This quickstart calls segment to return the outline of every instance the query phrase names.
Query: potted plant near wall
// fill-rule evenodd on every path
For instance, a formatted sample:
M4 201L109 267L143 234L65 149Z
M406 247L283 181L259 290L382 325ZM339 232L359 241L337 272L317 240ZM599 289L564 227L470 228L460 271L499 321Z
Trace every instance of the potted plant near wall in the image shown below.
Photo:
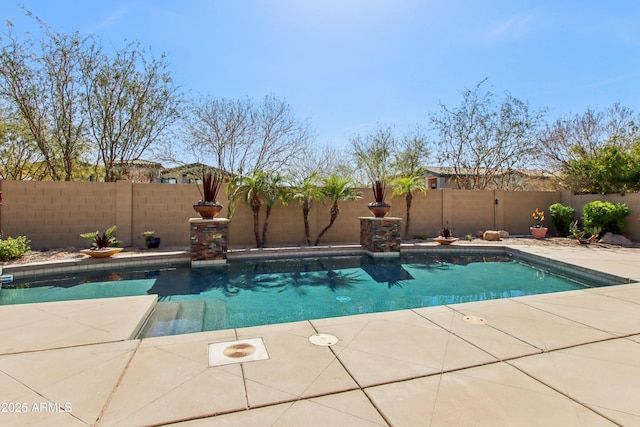
M154 248L158 248L161 242L160 238L155 236L155 231L150 230L146 230L142 234L145 239L145 243L146 247L150 249Z
M222 174L218 172L214 173L209 172L205 174L203 171L202 180L202 190L198 187L202 198L198 203L193 205L194 210L204 219L213 219L219 214L223 206L217 200L217 196L223 181Z
M386 185L384 181L380 180L376 180L372 185L372 189L374 196L375 201L368 204L369 211L377 218L382 218L388 213L392 206L383 201L386 194Z
M447 223L447 227L444 227L440 232L438 237L434 238L434 241L442 245L449 245L459 240L458 238L454 237L451 235L451 231L448 227L448 221Z
M103 258L111 256L122 251L122 248L118 247L121 243L121 242L117 240L115 232L116 226L114 225L102 233L98 231L80 234L80 237L91 240L91 248L82 250L79 252L96 258Z
M545 239L548 228L542 226L542 222L545 220L545 215L544 211L540 211L537 207L532 214L532 218L536 221L536 225L534 227L530 227L530 231L535 239Z

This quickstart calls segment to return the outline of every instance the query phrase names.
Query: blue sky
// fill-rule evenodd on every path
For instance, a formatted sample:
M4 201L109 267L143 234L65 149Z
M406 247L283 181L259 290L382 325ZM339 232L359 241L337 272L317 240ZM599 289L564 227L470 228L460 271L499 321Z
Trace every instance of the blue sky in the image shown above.
M317 133L316 143L343 147L351 135L374 127L377 122L394 123L400 132L418 123L428 125L428 115L442 103L450 107L460 104L460 90L473 87L485 77L496 95L506 91L537 108L549 108L548 118L583 112L588 107L603 109L616 101L640 112L640 2L635 0L585 1L415 0L262 0L114 0L97 2L64 0L20 0L23 5L58 31L98 35L106 46L122 47L125 40L137 40L158 54L165 51L176 82L188 93L209 93L219 97L235 98L247 96L258 99L269 93L288 100L298 117L309 117ZM12 0L2 0L3 17L14 22L16 32L37 31L36 25Z

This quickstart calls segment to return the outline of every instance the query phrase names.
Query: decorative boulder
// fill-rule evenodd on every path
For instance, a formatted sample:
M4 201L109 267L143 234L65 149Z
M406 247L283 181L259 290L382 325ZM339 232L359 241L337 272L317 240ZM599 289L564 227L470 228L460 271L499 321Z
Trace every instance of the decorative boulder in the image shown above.
M509 232L508 232L504 230L499 230L498 232L500 236L501 239L505 239L509 238Z
M489 241L500 241L500 235L499 231L492 230L488 230L483 233L483 239Z
M476 232L476 237L482 239L483 237L484 232L481 230L480 230Z
M610 233L612 232L608 232L598 241L601 243L623 246L631 246L634 244L629 239L621 235Z

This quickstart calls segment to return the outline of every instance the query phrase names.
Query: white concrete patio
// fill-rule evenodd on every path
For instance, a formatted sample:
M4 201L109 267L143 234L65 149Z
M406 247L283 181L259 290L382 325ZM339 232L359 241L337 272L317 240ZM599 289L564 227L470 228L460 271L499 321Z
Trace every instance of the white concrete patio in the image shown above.
M568 292L239 329L135 340L131 339L155 302L155 296L145 296L0 307L0 401L7 410L0 412L1 426L64 425L132 426L177 424L187 426L343 426L558 425L565 426L640 425L640 284L630 284ZM623 253L595 248L517 247L520 250L640 281L640 252ZM209 368L207 344L262 337L270 359ZM330 347L313 346L307 338L316 333L332 334L340 340ZM463 316L477 316L487 320L486 325L464 322Z

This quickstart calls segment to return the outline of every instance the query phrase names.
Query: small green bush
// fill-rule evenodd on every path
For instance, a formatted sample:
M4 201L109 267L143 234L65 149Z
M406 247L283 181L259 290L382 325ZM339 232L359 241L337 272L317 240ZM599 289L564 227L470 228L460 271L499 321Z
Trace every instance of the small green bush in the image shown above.
M575 221L574 215L575 209L569 206L562 205L561 203L555 203L550 206L549 209L551 216L552 222L556 228L559 235L565 237L570 235L570 228L571 224Z
M32 249L29 247L30 241L24 236L19 236L15 238L8 237L5 239L0 239L0 261L8 261L14 259L20 258Z
M630 211L626 204L609 202L593 201L585 205L583 209L583 221L585 229L591 227L597 227L601 228L603 233L610 232L616 234L623 234L625 225L624 217L630 215Z
M425 240L429 238L430 237L429 234L417 234L412 236L414 240L415 239L420 240Z

